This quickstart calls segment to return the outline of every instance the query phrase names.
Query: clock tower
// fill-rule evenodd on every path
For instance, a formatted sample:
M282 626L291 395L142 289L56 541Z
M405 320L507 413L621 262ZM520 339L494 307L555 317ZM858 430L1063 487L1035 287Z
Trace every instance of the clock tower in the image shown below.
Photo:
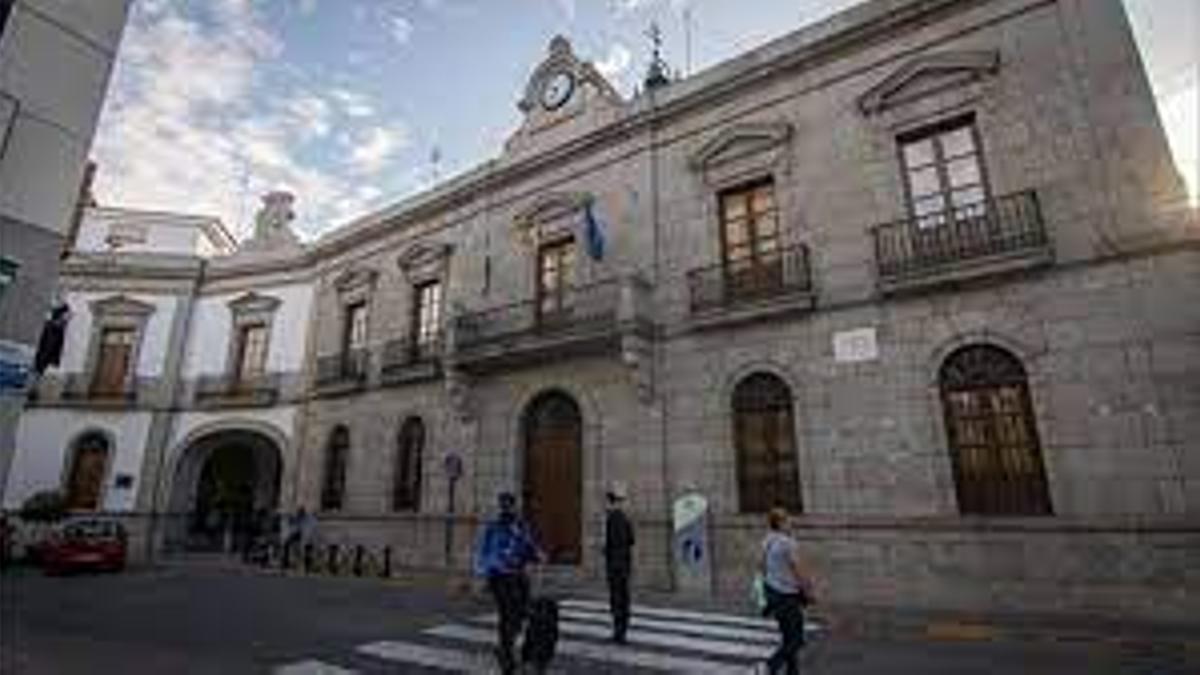
M569 41L560 35L551 40L547 56L532 72L518 106L525 116L522 125L509 139L505 147L506 154L520 154L552 146L610 122L624 114L626 103L615 89L592 64L577 57Z

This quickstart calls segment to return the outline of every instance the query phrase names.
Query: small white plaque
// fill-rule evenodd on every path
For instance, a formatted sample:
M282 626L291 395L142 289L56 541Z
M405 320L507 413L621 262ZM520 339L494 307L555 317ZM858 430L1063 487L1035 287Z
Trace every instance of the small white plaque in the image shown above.
M854 363L878 360L878 347L875 327L867 327L834 333L833 342L835 361L839 363Z

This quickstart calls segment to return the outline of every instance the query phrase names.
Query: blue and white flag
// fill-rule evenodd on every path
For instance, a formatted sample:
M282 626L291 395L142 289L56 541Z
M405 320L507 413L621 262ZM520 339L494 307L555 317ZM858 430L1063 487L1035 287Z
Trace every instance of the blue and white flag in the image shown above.
M605 228L594 212L594 201L589 199L584 208L584 243L587 254L594 260L603 260L605 248Z

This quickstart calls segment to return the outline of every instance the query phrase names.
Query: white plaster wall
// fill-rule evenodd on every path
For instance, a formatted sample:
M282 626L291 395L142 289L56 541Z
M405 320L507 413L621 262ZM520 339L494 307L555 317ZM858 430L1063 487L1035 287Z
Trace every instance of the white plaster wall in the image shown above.
M267 361L267 372L296 372L301 370L308 336L309 319L313 296L312 284L295 284L291 285L256 288L255 293L276 298L281 301L273 322ZM204 374L219 374L224 372L231 332L231 316L229 302L241 296L243 292L202 297L196 304L189 335L184 376L189 378Z
M15 453L4 498L4 508L18 508L24 500L37 491L61 488L67 471L71 444L85 431L98 430L107 434L113 443L103 490L103 509L111 511L126 511L134 509L151 412L119 412L109 413L61 409L28 409L21 416L17 431ZM116 476L121 473L132 475L135 483L127 489L115 489L114 484Z
M155 306L155 310L149 318L142 339L137 369L137 375L145 377L156 377L162 374L172 320L179 300L176 296L141 294L125 294L129 297ZM86 366L87 351L90 343L93 320L90 303L114 295L110 293L92 293L79 292L66 294L65 300L72 309L60 371L70 373L82 372Z

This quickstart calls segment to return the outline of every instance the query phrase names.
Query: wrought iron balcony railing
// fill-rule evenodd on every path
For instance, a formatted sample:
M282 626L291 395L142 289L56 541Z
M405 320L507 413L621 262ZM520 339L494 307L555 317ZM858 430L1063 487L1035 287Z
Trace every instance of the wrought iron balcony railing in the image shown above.
M615 332L621 286L615 278L587 285L565 289L552 298L525 301L461 315L455 318L455 349L461 351L482 345L492 345L509 340L532 336L541 337L587 332L611 327Z
M195 398L198 406L246 405L269 405L275 403L279 394L279 378L274 374L262 374L253 376L223 375L201 376L196 383Z
M794 296L810 296L814 293L807 245L800 244L743 261L729 262L692 270L688 274L691 312L697 313L728 309L747 304Z
M993 198L977 204L941 213L927 214L877 226L872 229L878 277L883 287L902 285L909 280L923 280L967 267L974 267L996 259L1019 258L1029 255L1049 256L1050 242L1035 191L1026 191L1010 195Z
M438 333L426 341L417 341L410 335L403 338L390 341L384 345L381 363L381 376L385 382L392 383L437 376L441 371L440 365L443 343L442 335Z
M318 388L346 385L362 385L366 383L369 355L367 349L361 348L318 357L317 361L316 384Z

